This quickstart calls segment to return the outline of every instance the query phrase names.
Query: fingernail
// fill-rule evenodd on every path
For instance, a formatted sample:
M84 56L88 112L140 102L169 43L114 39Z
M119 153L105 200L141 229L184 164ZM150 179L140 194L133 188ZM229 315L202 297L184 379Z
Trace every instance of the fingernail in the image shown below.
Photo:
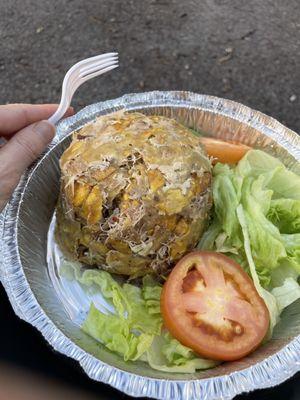
M55 127L53 124L46 120L43 120L34 124L34 130L40 134L43 138L45 141L50 142L53 138L55 134Z

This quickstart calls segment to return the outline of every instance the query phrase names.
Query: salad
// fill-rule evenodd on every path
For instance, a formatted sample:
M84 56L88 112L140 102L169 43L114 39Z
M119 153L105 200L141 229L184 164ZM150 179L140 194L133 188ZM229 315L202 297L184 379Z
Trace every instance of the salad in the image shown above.
M104 117L75 134L71 145L62 156L62 185L58 208L57 240L65 255L65 261L59 273L69 279L75 279L84 287L96 287L111 306L111 311L104 312L92 304L81 329L126 361L143 361L155 369L169 372L192 373L197 370L211 368L222 362L240 359L270 339L283 310L300 297L298 279L300 272L300 177L285 167L282 162L263 151L252 149L245 145L204 137L167 118L120 113ZM120 136L118 158L112 147L107 147L104 164L98 140L101 133L103 142L106 133L114 138ZM137 130L147 144L134 142ZM170 144L175 136L177 140L177 149ZM122 146L122 135L129 141ZM164 141L159 141L159 135L164 136ZM167 140L169 153L164 147ZM168 141L168 131L172 140Z

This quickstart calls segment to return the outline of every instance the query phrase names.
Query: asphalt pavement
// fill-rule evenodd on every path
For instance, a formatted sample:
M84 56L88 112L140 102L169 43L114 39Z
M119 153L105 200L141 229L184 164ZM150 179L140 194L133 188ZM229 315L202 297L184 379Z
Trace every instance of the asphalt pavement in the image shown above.
M298 0L186 0L182 1L176 0L57 0L0 0L0 103L15 102L55 102L59 100L61 83L67 68L80 59L107 51L116 50L120 53L120 68L83 86L76 94L73 104L78 108L105 99L117 97L124 93L153 90L188 90L233 99L273 116L294 130L300 132L300 68L300 4Z

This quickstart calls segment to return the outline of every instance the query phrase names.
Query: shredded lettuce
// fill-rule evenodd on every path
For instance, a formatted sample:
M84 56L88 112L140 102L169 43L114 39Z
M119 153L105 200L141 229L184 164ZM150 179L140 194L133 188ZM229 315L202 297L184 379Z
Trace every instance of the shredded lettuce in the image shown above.
M162 288L149 276L144 277L141 287L126 283L120 284L107 272L95 269L82 270L79 263L65 261L59 274L70 280L75 279L85 287L89 288L96 285L104 298L114 307L112 312L99 310L95 304L91 304L88 314L82 326L82 330L104 345L109 349L123 357L125 361L130 360L134 361L139 359L148 363L152 368L167 372L192 373L199 369L205 369L215 366L218 362L200 358L190 349L182 345L167 332L162 332L162 320L160 308L160 297Z
M197 370L210 368L216 366L220 362L201 358L190 349L182 345L167 332L165 332L159 336L155 336L151 346L147 351L143 359L148 362L151 367L158 370L166 372L189 373L193 373Z
M296 280L291 277L287 277L289 278L286 278L282 286L276 287L272 290L272 294L276 299L277 304L279 309L279 313L285 308L295 301L300 298L300 287Z
M268 217L271 222L279 229L281 233L287 234L291 234L295 233L300 232L300 200L281 198L270 201L271 203L270 208L268 212Z
M275 297L268 291L262 287L260 281L252 255L250 243L250 239L247 226L247 223L242 205L239 205L237 209L237 215L242 229L244 240L244 246L245 252L250 270L250 274L252 278L255 287L258 293L264 300L266 304L269 311L270 317L270 326L269 330L268 337L270 337L272 333L274 327L278 321L279 313L279 308Z
M214 214L210 225L198 244L198 248L225 253L240 264L250 275L259 294L264 300L268 308L270 316L270 327L266 340L270 337L282 311L293 302L300 298L300 287L298 283L300 272L300 177L286 168L279 160L259 150L250 150L236 166L232 167L218 163L213 170L213 186ZM61 272L69 279L75 279L87 288L95 285L112 308L104 312L92 304L82 329L101 343L127 360L141 360L147 362L152 368L166 372L193 373L199 369L205 369L217 365L216 361L201 358L190 349L182 345L167 332L163 327L160 305L161 286L149 276L144 277L141 287L126 283L120 284L107 272L94 269L83 271L78 263L71 274L69 267L75 263L64 266Z
M131 321L118 315L101 313L92 303L87 318L82 326L82 330L97 340L105 344L106 347L112 351L124 357L124 361L131 360L136 360L151 346L153 339L153 334L140 333L139 336L132 332L132 328Z
M282 234L282 238L286 248L287 253L287 257L282 261L286 263L286 265L290 265L299 275L300 273L300 233L296 233L294 234Z
M273 198L283 198L300 199L300 177L285 167L281 161L262 151L258 150L252 150L247 153L237 165L236 170L239 175L243 177L251 176L256 178L262 175L266 181L268 188L273 191Z
M217 164L214 168L213 194L215 210L212 223L199 242L198 248L223 252L238 262L251 276L258 292L265 301L269 310L271 319L269 335L277 322L280 314L284 308L300 297L300 292L297 280L300 273L300 177L293 172L288 170L279 160L259 150L250 150L235 167L221 164Z
M299 275L295 269L285 260L285 261L280 264L280 266L271 272L271 279L270 288L273 288L278 287L283 285L285 280L288 278L293 278L296 282L297 280Z
M121 285L107 272L93 269L95 270L85 270L78 281L85 285L96 284L99 288L104 298L112 303L116 313L103 313L92 304L88 315L82 327L82 329L96 339L102 342L111 350L116 352L124 357L124 360L136 360L151 346L154 335L160 335L162 323L160 312L153 312L159 308L161 287L157 286L149 293L149 286L143 285L143 288L126 283Z

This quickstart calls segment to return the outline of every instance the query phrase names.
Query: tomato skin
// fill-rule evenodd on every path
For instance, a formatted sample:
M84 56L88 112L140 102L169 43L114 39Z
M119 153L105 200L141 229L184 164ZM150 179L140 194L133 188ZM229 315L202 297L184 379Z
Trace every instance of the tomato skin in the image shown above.
M240 143L229 141L225 141L209 137L200 137L200 140L204 147L208 155L214 159L213 164L217 162L228 164L234 164L238 163L243 156L251 149L249 146Z
M239 359L245 356L257 348L266 334L269 326L269 312L263 300L257 292L252 281L245 271L235 262L223 254L213 252L197 251L189 254L182 258L175 266L164 285L161 297L161 310L165 326L176 339L186 346L190 348L203 357L224 361L231 361ZM223 264L223 270L227 277L232 277L242 296L245 296L248 309L250 304L255 310L255 326L250 326L245 329L242 334L233 338L232 341L221 340L217 335L208 330L202 330L193 324L191 313L187 312L182 298L183 294L183 281L187 274L194 264L201 262L205 262L210 259L216 260ZM242 305L244 300L240 300Z

